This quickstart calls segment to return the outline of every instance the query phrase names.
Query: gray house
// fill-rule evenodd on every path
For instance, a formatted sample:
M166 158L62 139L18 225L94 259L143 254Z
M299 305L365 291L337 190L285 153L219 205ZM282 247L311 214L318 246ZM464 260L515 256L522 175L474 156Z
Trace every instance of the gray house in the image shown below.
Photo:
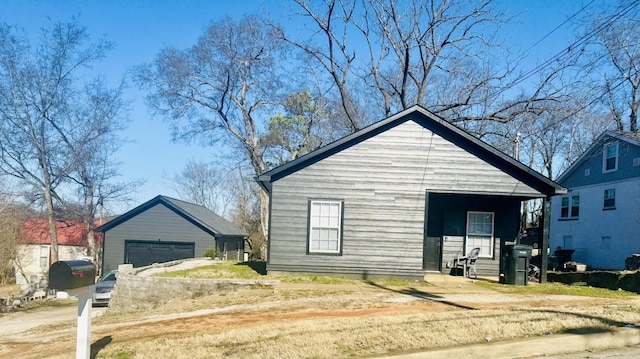
M521 200L549 197L567 192L563 187L419 106L415 106L324 147L265 173L258 178L259 185L271 196L267 270L281 272L337 273L364 276L373 275L415 277L422 278L426 272L448 273L454 259L477 247L482 248L477 266L479 275L498 275L500 266L500 250L506 242L516 239L519 228Z
M158 196L97 228L97 231L104 233L103 261L102 269L104 273L117 268L119 264L132 264L136 267L186 258L202 257L205 251L216 247L218 258L244 260L244 244L246 236L242 231L226 220L204 207L164 196Z

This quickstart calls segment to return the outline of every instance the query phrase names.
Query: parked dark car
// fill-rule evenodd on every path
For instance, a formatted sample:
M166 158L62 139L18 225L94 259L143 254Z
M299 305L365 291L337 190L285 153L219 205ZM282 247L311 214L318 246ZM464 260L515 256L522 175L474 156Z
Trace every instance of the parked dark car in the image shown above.
M112 293L115 288L117 272L115 270L108 273L104 276L98 280L98 281L95 285L95 289L93 295L92 302L94 306L104 305L104 306L108 305Z
M522 244L531 246L534 250L540 248L541 238L541 234L538 228L527 228L520 236L519 243Z

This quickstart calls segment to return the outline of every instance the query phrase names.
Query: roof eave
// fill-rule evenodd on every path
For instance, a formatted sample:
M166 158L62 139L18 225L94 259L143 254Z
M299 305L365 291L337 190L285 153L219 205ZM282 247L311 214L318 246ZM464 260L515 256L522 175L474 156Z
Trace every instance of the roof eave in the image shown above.
M271 176L267 175L260 175L262 176L257 176L254 178L255 180L258 184L267 194L271 194L272 186L271 180Z

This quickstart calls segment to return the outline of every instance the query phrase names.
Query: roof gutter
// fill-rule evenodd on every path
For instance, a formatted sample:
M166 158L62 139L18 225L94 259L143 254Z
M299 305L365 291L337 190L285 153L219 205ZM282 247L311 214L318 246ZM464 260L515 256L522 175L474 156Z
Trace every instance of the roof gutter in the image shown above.
M258 184L266 193L270 195L272 187L271 182L271 176L267 175L263 175L259 176L253 178Z

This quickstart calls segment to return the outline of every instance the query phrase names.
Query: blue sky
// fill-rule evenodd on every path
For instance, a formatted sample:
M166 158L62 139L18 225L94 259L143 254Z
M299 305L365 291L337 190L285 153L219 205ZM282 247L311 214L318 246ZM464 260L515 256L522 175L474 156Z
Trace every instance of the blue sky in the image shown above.
M66 21L78 15L81 23L87 26L93 38L104 37L117 45L104 61L94 68L96 73L104 75L114 84L134 66L151 62L161 48L169 45L179 48L186 48L192 45L210 22L219 20L227 15L237 19L246 13L267 13L273 18L286 23L288 11L286 2L281 0L205 1L186 0L180 1L121 0L107 1L49 1L3 0L0 4L0 22L18 26L35 36L41 28L53 22ZM125 95L132 101L131 123L124 135L134 142L124 145L117 158L122 162L121 171L124 180L145 178L147 183L134 195L134 203L116 210L124 211L159 194L177 196L163 177L164 173L171 174L179 172L190 159L209 161L216 149L171 142L168 125L148 112L143 99L144 94L132 85ZM503 26L502 31L507 45L517 51L528 49L591 0L506 0L500 3L506 10L508 15L515 17L510 25ZM568 23L531 49L527 60L531 67L545 60L564 48L574 40L572 26ZM596 0L593 5L602 5L606 0Z

